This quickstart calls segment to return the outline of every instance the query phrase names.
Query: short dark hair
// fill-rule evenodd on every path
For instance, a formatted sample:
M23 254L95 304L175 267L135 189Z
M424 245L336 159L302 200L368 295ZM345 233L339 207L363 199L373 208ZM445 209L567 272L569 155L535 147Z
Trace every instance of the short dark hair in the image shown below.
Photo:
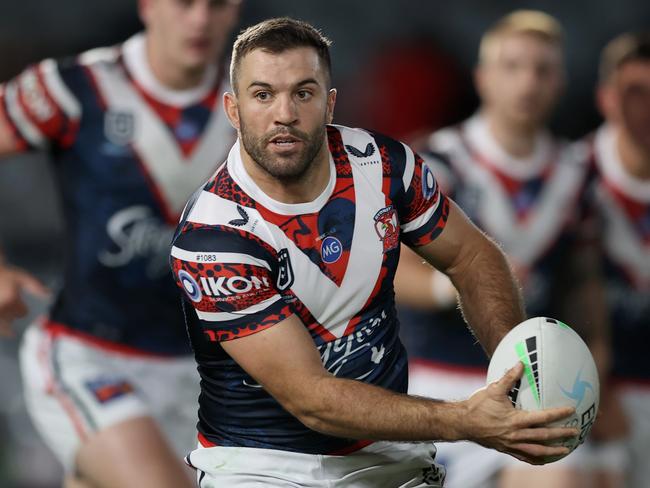
M624 64L631 61L650 61L650 32L639 32L635 33L625 33L618 36L609 42L602 51L599 68L599 78L601 83L607 82L614 73Z
M326 73L328 77L328 83L331 79L331 60L329 50L331 41L309 23L287 17L269 19L247 28L238 35L233 47L230 68L230 80L233 90L237 91L237 80L239 68L241 61L245 55L256 49L261 49L276 54L286 50L301 47L311 47L315 49L321 62L326 69Z

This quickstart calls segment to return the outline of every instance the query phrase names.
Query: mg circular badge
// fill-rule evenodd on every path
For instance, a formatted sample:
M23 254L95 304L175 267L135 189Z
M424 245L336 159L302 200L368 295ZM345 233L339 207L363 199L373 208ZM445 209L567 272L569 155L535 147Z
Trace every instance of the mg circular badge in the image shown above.
M342 244L337 238L332 236L328 236L322 240L321 249L321 257L323 261L328 264L334 263L339 260L342 254L343 250Z

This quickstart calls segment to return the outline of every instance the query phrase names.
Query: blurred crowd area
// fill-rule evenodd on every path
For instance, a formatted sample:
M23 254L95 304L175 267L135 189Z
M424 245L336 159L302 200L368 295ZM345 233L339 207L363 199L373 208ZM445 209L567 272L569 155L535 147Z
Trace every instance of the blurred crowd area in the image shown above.
M532 2L461 0L455 2L376 0L331 0L327 2L287 0L246 0L241 23L243 27L269 17L287 15L313 22L333 40L334 84L339 90L335 123L366 127L404 140L465 118L476 108L477 98L472 87L472 75L480 36L494 21L515 8L537 8L556 16L566 30L568 86L550 125L555 133L577 139L595 128L600 121L593 100L599 52L608 40L624 31L646 28L650 13L650 3L639 0L537 1ZM7 80L27 65L47 57L59 57L120 41L142 28L137 17L135 0L114 0L110 2L24 0L20 2L3 1L0 18L0 80ZM0 166L0 244L9 260L32 272L50 286L56 288L62 261L62 223L52 173L44 155L26 155L3 160ZM34 432L23 406L16 354L20 335L26 324L45 309L44 303L32 303L32 313L18 324L15 337L0 340L0 487L50 487L57 478L60 468Z

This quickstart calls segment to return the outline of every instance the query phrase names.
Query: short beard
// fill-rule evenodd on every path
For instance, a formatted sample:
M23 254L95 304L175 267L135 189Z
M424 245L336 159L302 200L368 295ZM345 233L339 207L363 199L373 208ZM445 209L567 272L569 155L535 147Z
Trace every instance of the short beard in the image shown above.
M325 121L311 133L303 132L288 126L280 127L258 139L248 131L240 114L240 130L241 140L244 148L258 167L271 176L279 180L287 182L299 182L312 167L312 163L320 151L324 142L326 130ZM301 140L304 147L300 152L288 158L279 158L270 154L267 148L270 140L279 135L290 135Z

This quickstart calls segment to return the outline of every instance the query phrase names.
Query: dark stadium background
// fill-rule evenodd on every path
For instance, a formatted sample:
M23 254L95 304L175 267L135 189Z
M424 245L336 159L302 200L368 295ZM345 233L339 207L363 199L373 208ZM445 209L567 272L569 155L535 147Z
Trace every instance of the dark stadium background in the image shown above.
M481 33L499 17L517 8L537 8L558 17L566 32L568 88L552 121L552 130L570 138L581 137L600 122L592 103L599 51L608 40L622 31L648 29L650 22L650 2L641 0L507 1L458 0L453 2L426 0L330 0L326 1L286 0L246 0L241 23L242 27L271 16L290 15L316 24L333 40L334 84L340 89L335 121L346 125L363 126L404 138L415 133L460 120L476 107L476 98L471 87L471 74ZM95 47L116 43L140 29L134 0L91 1L87 0L0 0L0 80L8 80L28 64L46 57L60 57ZM11 158L0 163L0 243L10 260L28 269L55 288L61 263L61 223L58 204L46 158L38 154ZM29 318L18 323L16 338L0 340L0 487L56 487L60 469L33 431L21 400L16 354L19 337ZM30 318L42 312L45 304L35 303Z

